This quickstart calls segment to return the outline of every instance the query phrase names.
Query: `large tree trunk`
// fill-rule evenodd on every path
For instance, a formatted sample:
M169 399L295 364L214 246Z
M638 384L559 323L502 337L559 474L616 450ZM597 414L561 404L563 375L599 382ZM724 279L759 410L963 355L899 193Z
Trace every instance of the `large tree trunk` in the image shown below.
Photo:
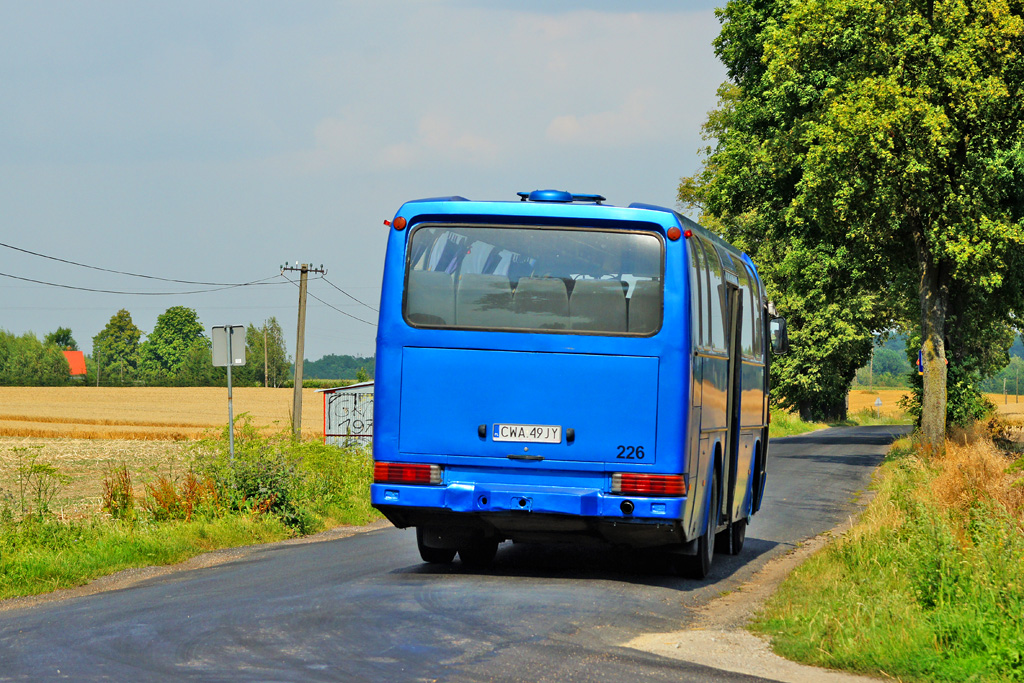
M949 300L948 269L941 264L935 263L921 231L915 231L915 240L921 277L919 287L921 318L923 362L923 388L921 422L921 430L926 446L936 453L944 450L947 403L947 366L945 354L945 326Z

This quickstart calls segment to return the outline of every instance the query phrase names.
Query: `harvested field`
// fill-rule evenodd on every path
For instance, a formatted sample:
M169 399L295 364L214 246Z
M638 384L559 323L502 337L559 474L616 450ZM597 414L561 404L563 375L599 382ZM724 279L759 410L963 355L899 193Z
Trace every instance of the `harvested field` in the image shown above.
M0 387L0 436L85 439L168 440L198 439L215 433L227 424L227 388L207 387L196 388L150 387L113 388L105 387ZM235 417L246 412L255 424L269 431L289 429L293 397L292 389L233 388L233 406ZM323 435L323 399L314 389L304 389L303 394L302 438L317 438Z
M848 413L852 415L863 410L877 410L878 414L885 416L899 417L903 414L903 410L899 405L899 400L910 392L900 389L876 389L874 390L854 390L850 392L848 399ZM875 403L879 398L883 404L876 408Z
M1000 414L1016 415L1020 417L1024 418L1024 396L1016 396L1012 394L1007 395L990 393L985 396L996 405L997 409Z
M136 494L143 495L145 484L162 474L174 479L184 473L188 467L187 449L190 441L126 440L14 437L0 437L0 495L8 494L12 497L7 501L17 507L18 468L26 464L28 457L37 456L38 461L55 466L61 473L70 476L69 484L59 492L52 506L53 511L62 516L77 517L94 513L100 509L104 478L112 468L126 466L131 473Z

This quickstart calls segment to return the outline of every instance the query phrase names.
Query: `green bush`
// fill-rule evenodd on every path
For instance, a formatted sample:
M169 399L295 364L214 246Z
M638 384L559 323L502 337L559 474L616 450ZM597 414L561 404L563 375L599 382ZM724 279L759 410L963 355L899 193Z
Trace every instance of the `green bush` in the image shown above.
M199 443L194 451L194 466L199 473L213 481L221 505L232 511L273 515L298 533L308 533L322 527L326 519L348 523L365 523L377 516L369 504L369 486L372 480L372 458L368 449L356 447L343 448L322 443L294 440L287 431L265 436L253 425L248 415L243 414L237 419L234 458L229 455L226 429L221 439Z

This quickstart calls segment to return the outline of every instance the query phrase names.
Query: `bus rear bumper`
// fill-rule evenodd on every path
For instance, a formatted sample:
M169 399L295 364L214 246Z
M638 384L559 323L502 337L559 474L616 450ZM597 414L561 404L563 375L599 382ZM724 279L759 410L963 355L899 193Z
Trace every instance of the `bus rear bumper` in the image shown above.
M461 529L512 540L529 541L555 540L574 535L598 537L614 544L641 547L672 545L685 541L680 522L685 498L669 498L618 496L591 489L531 486L527 489L491 484L450 484L446 486L429 486L373 484L371 488L371 503L397 527L422 526L436 528Z

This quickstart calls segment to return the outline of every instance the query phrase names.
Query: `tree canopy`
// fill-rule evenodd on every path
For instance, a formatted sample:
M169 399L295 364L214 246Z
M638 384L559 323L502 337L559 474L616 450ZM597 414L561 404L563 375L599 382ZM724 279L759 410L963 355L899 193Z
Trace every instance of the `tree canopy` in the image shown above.
M152 332L148 335L140 350L141 363L140 367L150 383L178 383L178 375L187 361L192 360L191 366L204 357L212 372L212 361L209 356L210 352L210 340L205 336L203 327L195 310L184 306L172 306L159 316Z
M928 441L938 447L944 437L946 414L946 358L957 365L957 373L981 375L1005 361L1015 314L1022 305L1024 148L1024 25L1021 0L804 0L732 1L718 13L724 28L714 44L732 79L721 91L720 109L710 117L705 131L714 140L701 173L681 184L681 199L692 197L759 261L780 310L792 318L794 355L781 364L783 396L794 400L796 377L812 369L808 362L857 355L853 369L840 368L833 380L849 376L870 354L870 332L899 325L918 330L925 357L922 428Z
M59 348L53 344L41 342L34 334L30 333L18 336L0 329L0 385L15 386L58 386L70 383L70 370L67 360Z
M111 317L104 329L93 338L93 353L102 380L124 384L130 383L135 379L139 363L139 345L142 334L141 330L133 323L130 312L125 309L121 309Z
M54 332L47 334L44 338L44 343L48 344L52 344L63 350L68 350L75 351L79 350L77 344L72 335L71 328L59 327Z

